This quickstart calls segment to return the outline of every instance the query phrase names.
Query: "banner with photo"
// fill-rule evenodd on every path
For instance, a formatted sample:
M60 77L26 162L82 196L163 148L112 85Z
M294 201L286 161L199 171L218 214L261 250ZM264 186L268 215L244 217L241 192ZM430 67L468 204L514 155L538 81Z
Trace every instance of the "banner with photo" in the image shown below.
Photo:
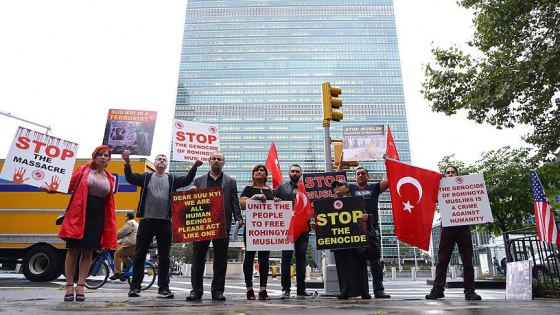
M246 205L246 222L245 226L246 232L246 246L248 251L273 250L293 250L293 244L288 241L288 230L292 213L292 201L284 201L276 202L268 199L265 203L258 200L247 200Z
M221 186L204 189L199 189L193 192L189 191L178 191L172 193L172 234L174 243L181 243L206 240L225 238L227 237L222 188Z
M14 137L13 142L0 174L0 178L22 184L38 187L49 186L51 190L67 193L76 158L79 145L75 143L22 127L19 127Z
M220 147L220 140L217 125L190 121L178 120L174 120L172 155L172 160L177 161L190 162L194 163L196 160L200 160L204 162L208 162L210 154L215 151L219 151Z
M367 247L367 239L366 232L367 230L366 221L361 219L362 216L365 212L363 202L363 197L348 197L339 199L324 199L313 201L315 211L316 229L315 227L316 236L317 250Z
M344 161L366 161L383 160L383 156L386 152L386 137L384 125L371 125L367 126L347 126L343 127L343 145Z
M152 147L157 113L156 111L128 110L120 109L109 109L103 140L103 144L109 146L114 154L120 154L125 150L130 150L132 155L145 156L150 156Z

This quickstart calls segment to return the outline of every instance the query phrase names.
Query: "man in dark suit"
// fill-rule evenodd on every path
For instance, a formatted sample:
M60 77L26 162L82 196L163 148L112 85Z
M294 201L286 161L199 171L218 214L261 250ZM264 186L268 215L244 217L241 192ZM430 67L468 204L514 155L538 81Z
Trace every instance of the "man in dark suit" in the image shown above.
M244 225L240 210L236 180L222 172L225 161L225 156L221 153L217 151L211 154L209 158L211 169L207 174L196 179L190 189L192 191L203 188L208 188L221 186L223 194L225 219L227 232L225 238L212 240L214 251L213 273L214 272L211 288L212 300L219 301L225 301L224 291L227 266L227 255L229 243L229 237L232 221L232 215L238 223L240 227ZM192 289L189 296L185 299L188 301L196 301L201 299L203 294L203 276L205 265L205 259L210 243L209 239L204 241L198 241L193 243L193 262L191 270L191 283Z

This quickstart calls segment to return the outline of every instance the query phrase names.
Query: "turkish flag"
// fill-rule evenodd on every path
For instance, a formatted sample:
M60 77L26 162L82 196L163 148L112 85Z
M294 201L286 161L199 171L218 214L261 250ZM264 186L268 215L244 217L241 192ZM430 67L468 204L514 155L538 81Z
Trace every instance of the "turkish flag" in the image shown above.
M274 142L272 142L267 158L265 165L267 169L270 173L272 177L272 183L273 189L274 189L283 182L282 174L279 163L277 151Z
M390 159L400 160L392 135L390 129L389 125L387 125L387 138L386 143L387 153Z
M298 190L297 195L294 201L293 212L288 231L288 239L291 243L295 242L303 232L308 232L309 230L308 220L313 216L314 210L311 202L306 191L302 180L300 180L298 184Z
M429 250L431 231L441 176L440 173L416 167L394 160L386 159L385 161L391 197L395 233L398 239L411 245L427 251Z

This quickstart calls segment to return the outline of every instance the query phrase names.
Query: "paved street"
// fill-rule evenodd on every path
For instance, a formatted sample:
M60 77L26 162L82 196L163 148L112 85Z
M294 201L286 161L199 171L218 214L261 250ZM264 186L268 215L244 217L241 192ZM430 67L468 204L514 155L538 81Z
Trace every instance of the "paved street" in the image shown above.
M190 290L190 283L187 277L174 276L171 281L171 289L175 294L175 298L170 300L158 299L156 285L137 298L127 298L128 284L117 281L108 283L98 290L86 290L87 301L82 303L66 303L62 301L64 279L46 283L35 283L27 281L21 274L0 274L0 314L55 314L78 311L82 314L113 314L120 313L171 314L289 314L295 312L299 314L338 314L342 311L346 314L438 314L442 313L465 314L557 314L560 307L560 300L506 301L504 289L480 289L476 291L482 296L483 301L465 301L461 289L446 289L444 300L428 301L423 298L431 289L426 283L426 279L385 281L386 290L393 298L386 300L369 300L353 299L346 301L340 301L335 298L321 295L323 289L317 289L319 294L316 298L280 300L280 279L270 279L268 290L272 301L246 301L244 284L241 279L231 279L226 282L226 302L213 302L207 290L202 301L188 303L185 298ZM204 289L209 290L210 279L206 280Z

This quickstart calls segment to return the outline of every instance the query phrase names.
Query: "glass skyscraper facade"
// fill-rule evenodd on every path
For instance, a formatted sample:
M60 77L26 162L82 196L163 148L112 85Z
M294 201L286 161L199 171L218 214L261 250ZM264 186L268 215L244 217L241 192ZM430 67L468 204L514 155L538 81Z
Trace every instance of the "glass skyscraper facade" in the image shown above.
M217 124L219 128L221 150L226 157L225 172L237 179L240 191L250 182L252 168L257 164L264 164L271 144L275 142L285 180L290 164L300 164L306 173L323 172L325 168L321 83L328 82L342 89L344 120L331 123L330 134L333 139L342 139L342 126L385 125L389 123L402 161L410 162L407 122L401 74L397 36L392 0L365 0L357 1L335 0L282 1L276 0L189 0L187 6L175 114L175 118ZM397 251L388 192L380 197L380 210L385 257L397 257ZM370 179L379 180L385 176L385 167L382 161L360 163L370 170ZM178 162L171 162L170 171L177 173L186 167ZM199 174L209 169L206 164L200 168ZM353 172L348 172L349 179L354 180Z

